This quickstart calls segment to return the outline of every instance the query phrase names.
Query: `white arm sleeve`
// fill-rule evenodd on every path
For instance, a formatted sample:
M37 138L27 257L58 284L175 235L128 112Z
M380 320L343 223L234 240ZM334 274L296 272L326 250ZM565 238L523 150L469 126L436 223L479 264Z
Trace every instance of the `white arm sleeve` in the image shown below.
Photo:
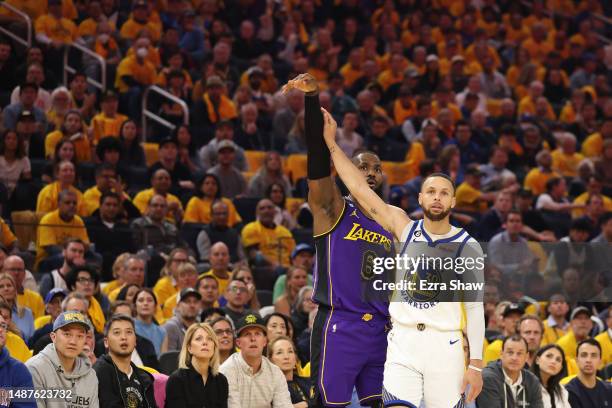
M470 356L471 359L483 359L483 346L485 334L485 327L484 308L482 302L464 302L467 324L466 323L467 337L469 342Z

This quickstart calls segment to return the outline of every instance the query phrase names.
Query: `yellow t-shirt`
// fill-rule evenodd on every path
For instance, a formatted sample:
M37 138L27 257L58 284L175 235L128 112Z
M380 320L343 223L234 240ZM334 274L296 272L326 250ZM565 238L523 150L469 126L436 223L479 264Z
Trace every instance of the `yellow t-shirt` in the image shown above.
M32 351L29 350L23 339L19 336L11 332L6 332L6 342L5 346L11 357L24 363L32 356Z
M218 284L218 290L219 296L223 295L225 293L231 279L231 272L227 271L228 278L221 278L214 274L212 270L212 269L208 271L199 275L198 279L200 279L204 276L212 276L217 280Z
M28 289L24 289L24 293L17 296L17 301L18 305L24 307L28 307L32 312L35 319L44 315L45 313L45 305L43 299L39 293L33 291Z
M163 305L167 299L177 294L178 290L174 283L173 285L172 278L169 276L164 276L158 280L153 289L153 291L157 299L159 305Z
M550 51L551 52L553 50L553 46L550 42L544 41L538 43L532 38L528 38L523 42L521 46L526 49L532 59L539 62L543 62Z
M91 126L93 133L93 141L94 145L97 145L100 139L104 137L119 137L120 127L128 118L127 116L117 113L114 118L108 117L102 112L92 118Z
M161 36L161 31L160 26L150 21L145 24L141 24L130 18L123 24L121 28L120 33L121 38L130 40L134 40L136 36L141 30L146 29L151 33L153 42L157 42Z
M58 210L54 210L41 218L37 232L37 261L47 256L43 247L53 245L62 245L68 238L78 238L87 243L90 243L85 226L82 220L79 216L75 215L73 219L69 222L65 222L60 218Z
M602 349L602 367L604 367L611 363L612 363L612 340L610 332L612 329L608 329L608 330L599 334L595 338L599 343Z
M483 364L486 366L489 362L494 361L500 358L501 354L503 341L499 339L497 339L487 346L485 350L484 359Z
M132 55L122 59L118 66L116 75L115 86L119 91L120 93L124 93L128 91L129 85L122 80L122 76L130 76L141 84L144 85L152 85L156 78L156 68L150 61L144 60L142 64L138 63L136 56Z
M482 213L486 211L487 207L487 203L479 199L483 193L470 185L466 182L462 182L458 187L456 193L456 209L469 212L476 213Z
M566 359L570 358L575 359L576 353L577 341L573 332L570 328L568 332L557 341L557 345L562 348L565 354Z
M17 239L6 222L0 217L0 242L6 247L10 247Z
M104 313L98 301L93 296L89 300L90 304L88 310L88 314L94 327L97 332L102 333L104 330L105 322L106 324Z
M244 247L246 248L255 245L259 245L259 249L265 258L270 262L274 264L280 264L287 267L290 265L290 255L295 247L295 241L292 236L291 232L281 225L276 225L275 229L266 228L257 220L246 225L241 232Z
M542 340L541 344L542 346L555 343L568 332L569 326L565 330L559 327L551 327L548 322L548 320L543 320L544 327L544 331Z
M60 190L59 182L53 182L42 189L39 193L37 200L37 204L36 211L39 212L48 213L57 209L58 209L58 197ZM87 209L83 199L83 196L81 192L72 185L69 189L75 193L77 198L77 213L82 216L87 216Z
M540 168L534 168L529 171L524 180L524 188L531 191L534 196L537 196L544 193L546 190L546 182L550 179L554 177L558 177L560 175L554 171L550 172L542 172Z
M520 100L518 107L518 115L521 116L525 114L534 115L536 114L535 100L534 102L531 96L527 95ZM548 101L547 106L546 118L552 120L556 120L556 116L552 107Z
M577 176L578 172L578 165L585 157L581 154L576 152L570 155L566 154L559 148L554 150L551 154L553 160L552 167L555 171L559 172L562 176L567 177L573 177Z
M596 132L588 136L585 140L582 145L582 154L587 157L592 158L601 156L603 151L603 138L600 132Z
M99 190L97 186L94 186L85 191L83 195L83 199L86 209L87 216L91 215L95 211L99 208L100 204L100 198L102 195L101 191ZM124 199L130 200L130 197L125 193L123 193Z
M123 285L119 280L115 279L115 280L109 282L101 289L102 293L108 297L110 293L114 291L114 290L123 286Z
M138 209L142 214L145 214L148 206L149 200L153 197L155 193L153 188L149 188L138 193L133 199L133 203ZM182 205L179 199L174 195L169 193L165 196L168 203L174 202L178 203L179 206L182 210ZM173 216L169 213L167 217L168 220L175 221Z
M84 134L82 133L81 137L72 140L75 148L75 156L79 162L91 162L91 146L89 142L89 138ZM60 141L64 139L64 135L59 129L46 135L45 140L45 156L49 158L53 158L56 146Z
M43 34L52 40L66 44L71 44L78 36L76 25L70 20L65 18L57 19L49 14L45 14L37 18L35 22L35 32L38 34Z
M208 224L212 221L211 208L212 200L208 198L192 197L187 204L184 216L183 222L200 223ZM227 205L229 214L228 217L228 224L232 227L242 220L231 200L224 197L220 199Z
M576 198L573 202L575 204L586 204L589 197L589 192L584 192ZM607 196L602 195L604 208L606 212L612 211L612 199ZM576 218L580 217L584 215L584 208L577 208L572 211L572 218Z
M398 83L402 82L404 78L403 72L401 72L397 75L394 75L390 69L389 69L382 72L378 77L378 81L385 91L392 85Z

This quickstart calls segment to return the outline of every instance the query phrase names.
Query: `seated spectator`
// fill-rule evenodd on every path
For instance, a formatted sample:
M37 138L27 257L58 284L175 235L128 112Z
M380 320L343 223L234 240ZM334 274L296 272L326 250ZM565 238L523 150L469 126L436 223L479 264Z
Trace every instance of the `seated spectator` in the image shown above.
M183 222L188 223L197 223L208 224L214 222L214 217L212 211L212 207L214 202L218 201L223 203L227 210L227 219L226 224L230 227L235 227L238 222L239 224L242 220L231 200L221 196L221 185L218 176L214 174L208 173L201 178L196 185L195 196L190 199L186 207Z
M126 56L118 65L116 74L115 85L120 95L120 111L128 113L128 117L134 120L140 120L142 100L142 95L144 88L153 84L156 77L156 68L147 58L150 46L150 40L145 37L140 37L133 43L132 47L135 51L130 55Z
M481 192L481 180L482 174L479 169L477 164L469 164L465 172L465 178L463 182L458 185L456 192L456 203L455 210L475 215L483 214L488 207L488 203L493 202L495 199L497 192ZM509 189L500 191L504 192L513 192Z
M204 226L197 237L196 243L200 260L205 261L209 260L211 248L216 243L221 242L225 244L229 250L230 262L234 263L245 259L245 256L239 231L236 227L231 227L229 223L230 208L225 201L227 199L218 199L213 202L211 206L212 219L210 223ZM189 210L189 203L187 209ZM211 177L212 175L206 176Z
M220 368L220 372L227 376L230 392L227 406L233 406L247 399L255 406L276 406L291 407L291 401L285 377L280 369L263 356L263 350L266 345L266 330L262 320L258 315L248 314L237 322L236 337L236 343L241 352L231 355ZM244 386L247 382L262 391L255 396L250 392L250 387Z
M198 101L199 106L198 113L201 114L200 119L206 126L213 126L220 121L227 120L232 120L238 117L236 108L232 100L224 94L226 84L218 75L211 75L206 80L206 88L204 93Z
M600 366L606 367L612 363L612 306L608 306L607 310L605 310L602 317L605 317L605 322L608 329L594 337L598 341L602 348L602 365Z
M176 280L178 293L170 297L163 303L163 314L164 320L168 319L175 315L175 310L177 306L177 303L180 299L180 294L186 289L193 289L194 291L197 283L198 274L194 264L187 262L182 264L178 267L177 278ZM198 303L197 311L196 315L200 315L199 302Z
M596 194L592 194L587 200L583 216L576 219L577 223L579 221L585 224L585 227L588 226L589 235L587 241L591 240L598 236L601 232L600 221L606 210L604 207L604 196Z
M183 264L192 262L189 255L189 251L185 248L181 248L179 247L172 250L169 254L165 264L160 273L162 277L155 283L153 290L159 303L162 305L166 302L166 300L178 294L180 290L178 287L179 269Z
M586 185L586 191L579 195L574 199L573 204L586 204L589 198L594 195L600 195L603 200L603 206L606 211L612 211L612 199L606 195L602 195L603 193L603 180L597 175L593 175L588 178ZM581 208L577 208L572 211L572 218L577 218L585 214L584 213L585 209Z
M15 190L21 182L25 182L30 181L32 177L30 160L27 156L25 149L25 143L23 138L18 135L16 131L8 129L3 133L0 143L0 185L7 189L7 202L11 202L20 197L19 193L15 194Z
M26 276L26 269L24 260L19 255L12 255L7 257L4 261L1 269L3 273L7 273L11 275L15 282L17 293L17 304L22 307L27 307L32 311L34 318L41 317L44 313L44 304L41 295L36 291L31 290L24 287Z
M499 146L496 146L492 148L490 155L489 162L490 163L479 166L479 168L483 176L481 183L483 191L497 191L503 189L503 180L514 175L507 167L508 159L508 155L505 149Z
M497 321L502 333L485 348L484 357L484 364L487 364L498 359L502 348L502 343L504 339L514 335L517 331L517 324L525 310L515 303L506 302L506 306L501 308L501 318L498 318Z
M66 277L71 269L76 265L80 265L85 263L86 244L81 239L75 238L68 238L63 244L63 248L62 252L63 262L62 266L42 276L39 289L40 295L46 297L49 292L54 288L67 290Z
M295 247L291 254L291 267L295 267L303 269L308 272L307 279L307 285L312 286L313 283L312 278L314 263L315 249L310 245L302 242ZM286 277L287 279L286 272L288 268L282 267L278 267L277 270L279 274L274 285L273 292L273 302L274 302L285 293Z
M597 256L593 247L587 244L588 239L591 233L591 227L589 222L584 219L575 219L571 221L568 236L564 237L552 247L548 259L545 272L550 276L557 276L568 268L577 268L586 272L590 272L596 270L597 260Z
M232 121L228 120L221 120L215 124L214 138L210 142L200 149L199 154L201 162L201 166L205 171L215 166L218 162L218 144L224 140L234 141L234 127ZM235 156L234 165L239 171L247 171L247 163L244 150L242 147L235 145Z
M74 196L76 213L83 216L87 215L87 207L83 199L83 195L75 186L76 180L75 167L73 163L69 161L63 161L56 164L54 171L56 180L42 189L38 195L36 207L36 212L49 213L59 208L59 203L61 192L67 192Z
M0 377L5 385L5 387L26 388L32 388L33 386L32 376L24 364L20 361L12 356L9 349L8 340L9 334L8 329L8 325L2 316L0 316L0 332L3 332L0 336ZM31 402L19 402L21 403L12 402L12 405L25 408L32 408L36 407L36 403L33 401Z
M25 82L31 82L37 85L38 87L36 98L35 103L34 101L35 106L47 113L51 107L51 96L49 92L45 87L46 86L45 75L45 70L41 63L37 61L31 61L27 66L25 78ZM16 86L12 91L10 100L11 104L19 103L20 97L20 86Z
M145 154L143 148L139 143L137 126L134 120L128 119L122 123L119 132L119 139L121 143L120 161L120 165L124 167L135 166L141 167L146 165Z
M295 303L300 289L306 285L308 274L305 268L291 267L287 270L286 277L285 293L274 302L274 306L275 312L283 314L288 317L291 315L291 308Z
M138 209L132 204L128 195L123 190L123 186L115 165L102 160L102 164L98 165L95 172L95 178L96 184L83 193L83 198L87 207L88 215L91 216L100 206L100 200L103 193L108 193L113 192L120 201L117 208L120 213L120 218L123 219L135 218L140 215ZM99 147L105 144L104 138L98 146Z
M68 289L72 292L78 293L84 296L88 303L87 314L95 330L99 333L103 333L106 321L104 311L108 309L108 300L103 298L97 299L95 295L97 287L99 283L99 275L92 266L86 264L73 267L66 278Z
M149 288L141 288L136 294L134 298L135 312L135 326L137 334L150 340L154 345L157 357L168 350L168 337L164 329L159 326L155 319L155 309L158 304L154 293Z
M53 183L55 176L55 172L58 164L64 161L69 161L76 167L78 163L76 156L74 143L67 139L59 141L55 148L54 157L52 161L47 161L47 164L44 169L41 178L43 182L49 184Z
M186 332L184 341L181 346L178 364L180 368L169 377L166 387L166 406L184 406L201 405L213 407L221 407L230 406L228 398L229 390L227 377L219 371L220 357L220 345L216 334L210 325L203 323L193 324Z
M566 197L567 192L565 179L558 177L550 178L546 183L546 192L540 195L537 200L535 206L536 210L540 210L544 219L551 227L557 237L560 238L566 235L569 230L571 218L571 210L578 208L584 208L584 204L572 204Z
M578 306L573 309L570 315L570 328L568 332L556 342L563 349L565 356L568 360L576 358L577 344L583 340L590 338L590 333L594 324L591 319L592 313L590 309L584 306Z
M198 277L195 289L202 295L200 310L206 310L215 306L219 297L219 285L216 278L211 275L204 275Z
M119 138L120 134L120 130L123 124L128 118L128 117L118 112L118 95L113 91L108 90L103 95L101 99L101 112L94 116L91 122L91 126L92 140L94 145L97 145L100 140L105 137L112 137Z
M179 224L182 219L183 213L182 204L178 198L169 192L171 187L171 177L168 171L161 168L152 173L151 180L151 188L139 192L133 199L133 203L143 215L146 213L148 205L154 195L159 195L163 197L167 200L167 212L170 213L165 216Z
M195 289L188 287L181 290L176 301L176 308L173 316L166 320L162 327L165 331L168 337L168 351L180 351L183 344L185 333L193 324L197 323L197 319L200 313L202 295Z
M566 388L569 394L569 400L571 408L578 407L604 407L612 404L612 392L610 384L602 381L597 378L597 369L600 365L602 357L602 351L601 347L597 341L589 338L580 341L575 352L576 356L576 361L579 371L578 375L567 383Z
M59 247L63 245L66 240L70 238L78 238L89 245L89 240L84 223L80 217L76 215L77 203L77 196L72 190L65 190L58 193L58 209L50 212L41 218L37 232L37 261L59 252Z
M543 346L548 344L555 343L566 334L569 329L570 324L566 319L567 314L569 311L569 305L562 294L553 294L549 300L547 308L548 318L543 322L544 326L544 333L542 341Z
M186 125L182 124L177 127L173 133L173 138L177 141L178 153L178 162L188 169L191 173L191 178L195 181L202 172L198 152L196 144L199 140L194 140L190 128ZM195 184L191 189L195 189Z
M246 150L254 150L265 151L274 148L269 132L264 128L260 124L258 109L256 103L250 102L243 105L240 109L240 113L237 131L235 137L235 143L239 146Z
M38 354L27 361L26 366L32 375L34 387L46 389L55 387L59 384L71 385L72 395L71 404L80 404L87 402L88 407L98 407L98 379L88 358L82 354L85 344L87 331L91 329L85 315L71 310L63 313L54 322L51 337L53 343L48 345Z
M169 192L180 197L186 193L186 190L192 190L195 188L190 171L186 166L179 162L178 157L178 145L176 139L171 138L167 138L159 142L159 149L158 151L159 161L153 164L149 169L149 174L152 175L159 169L163 169L167 171L171 178L172 183Z
M535 356L535 361L531 368L533 372L540 381L542 396L543 408L557 407L560 408L571 408L568 400L569 396L567 391L564 387L560 385L560 380L567 375L567 363L562 349L558 346L554 344L550 344L539 349Z
M275 146L284 146L288 135L296 120L297 116L304 108L304 99L301 92L294 90L289 90L285 96L286 104L275 111L272 123L273 135L275 142Z
M306 139L304 119L304 113L302 110L297 116L293 125L288 134L287 139L287 143L285 147L286 154L305 154L307 150L306 147Z
M546 192L546 183L552 178L556 178L560 175L552 170L552 158L551 154L548 150L539 150L539 151L535 157L537 165L537 167L530 170L527 174L524 180L524 188L532 193L534 197L542 194Z
M27 343L34 332L34 319L32 311L27 307L19 306L17 302L17 297L16 284L14 279L9 273L0 273L0 295L4 300L1 302L6 306L0 309L4 309L3 315L6 321L14 322L15 325L22 339Z
M388 117L376 116L371 119L371 129L369 133L366 133L364 142L367 149L377 154L382 161L393 161L400 162L405 160L408 145L396 141L391 128L390 130L390 123Z
M530 249L527 240L520 235L523 229L522 216L520 212L516 210L509 211L503 226L504 230L491 238L488 247L488 251L489 261L503 272L504 274L516 277L525 276L532 272L536 272L535 268L538 260Z
M337 129L336 140L339 146L348 157L353 157L354 153L362 148L364 143L363 137L355 131L358 125L358 118L356 112L352 111L346 111L343 116L342 127Z
M507 222L507 217L513 205L513 196L509 193L499 193L495 198L492 208L485 212L481 218L478 227L478 232L480 239L486 242L490 241L492 237L501 232L503 224Z
M483 388L476 400L478 407L515 406L520 400L523 406L538 407L543 407L541 389L538 378L525 367L528 354L527 340L516 334L504 339L502 346L501 360L491 363L483 369Z
M585 157L581 154L576 152L576 138L572 133L564 132L559 137L559 147L551 153L552 159L553 160L552 167L553 171L557 172L567 178L576 177L578 173L578 165Z
M286 196L291 197L291 192L292 188L289 180L283 172L281 156L278 152L272 151L266 153L263 165L254 175L249 182L247 195L251 197L262 198L266 196L266 192L273 183L280 184L282 187Z
M223 364L236 350L233 323L228 317L217 317L209 323L215 332L219 342L220 363Z
M46 294L45 301L45 311L46 315L35 320L34 324L35 330L28 344L33 349L38 340L47 334L51 333L53 324L62 311L62 302L68 297L68 292L62 288L54 288Z
M264 197L269 199L276 205L274 221L275 223L283 226L289 230L294 230L297 226L297 222L287 209L286 203L287 193L282 183L274 182L267 187Z
M258 202L256 212L257 216L257 220L250 223L245 226L242 231L242 238L248 257L251 262L256 262L270 265L274 267L279 265L286 266L290 266L289 255L295 246L295 242L291 234L286 228L276 224L274 221L274 204L268 199L263 199Z
M5 129L15 129L19 119L22 114L27 113L27 116L32 116L35 120L35 127L37 132L42 132L46 130L47 126L45 111L36 106L35 105L39 86L32 82L26 82L19 87L19 101L8 105L3 111L3 121Z
M520 189L517 195L516 205L523 217L523 224L537 233L541 235L547 234L552 240L554 236L550 230L549 232L549 227L542 216L540 211L535 210L533 203L534 197L530 190Z
M232 199L244 195L246 192L246 181L244 177L236 168L234 164L235 160L236 145L231 140L222 140L217 146L218 160L218 164L212 167L208 172L217 176L221 183L221 193L223 197Z
M299 291L297 295L296 300L291 310L291 321L294 328L294 337L297 338L308 328L309 313L316 308L316 304L312 300L313 290L313 286L304 286Z
M227 299L227 303L222 309L226 314L227 316L231 318L233 322L237 322L252 312L245 306L247 303L248 290L246 282L242 279L236 279L231 281L227 287L227 289L224 293L224 297Z
M149 6L145 0L138 0L133 3L131 17L121 26L120 37L125 40L134 40L139 32L142 30L148 30L154 42L160 41L162 25L153 21Z
M275 340L280 337L291 337L292 327L290 322L287 316L280 313L275 312L267 315L264 319L267 335L268 344L272 343Z
M91 152L91 148L88 135L81 115L77 110L71 110L66 113L62 126L58 129L48 134L45 138L45 154L47 158L53 159L55 147L61 140L67 139L72 141L75 147L76 158L80 162L87 162L92 161Z
M132 360L132 355L136 349L137 341L135 324L130 315L116 314L110 318L105 328L104 339L107 353L99 358L93 366L98 380L98 396L101 406L108 406L121 405L128 401L136 406L142 406L155 407L153 376L149 373L136 365Z
M292 403L294 407L307 407L310 401L309 396L310 385L308 378L297 376L296 370L298 362L296 349L290 337L282 336L268 342L268 357L271 362L279 367L285 376L289 390Z
M247 296L245 306L250 309L254 312L258 312L261 308L257 294L257 290L255 284L255 279L253 273L249 267L245 264L239 264L233 269L232 274L232 280L239 279L244 280L247 286L248 293ZM224 301L224 298L220 298L219 301Z
M128 252L124 252L117 256L112 266L112 274L113 280L106 282L101 291L101 292L107 296L112 292L119 288L124 284L123 277L125 273L125 262L131 254Z
M82 120L86 123L90 123L95 113L97 94L88 90L87 77L84 72L78 71L71 76L69 85L72 101L76 110L81 114Z

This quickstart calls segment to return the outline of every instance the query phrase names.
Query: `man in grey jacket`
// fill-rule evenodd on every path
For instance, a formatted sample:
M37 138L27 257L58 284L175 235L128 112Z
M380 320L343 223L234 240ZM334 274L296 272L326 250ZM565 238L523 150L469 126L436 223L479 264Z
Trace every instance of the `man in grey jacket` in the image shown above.
M479 408L543 408L540 384L538 378L525 367L528 357L528 345L526 340L517 333L503 340L501 359L494 361L483 369L483 389L476 401Z
M46 390L51 389L58 389L61 398L36 399L38 408L98 408L98 380L89 359L83 354L86 338L86 334L90 327L90 323L82 313L74 311L64 311L54 322L51 337L53 343L48 345L38 354L27 361L26 365L32 376L34 387Z
M181 290L178 298L174 316L165 322L163 327L167 334L168 340L168 351L181 351L184 336L186 331L192 324L196 323L199 316L202 296L198 291L192 288L185 288Z

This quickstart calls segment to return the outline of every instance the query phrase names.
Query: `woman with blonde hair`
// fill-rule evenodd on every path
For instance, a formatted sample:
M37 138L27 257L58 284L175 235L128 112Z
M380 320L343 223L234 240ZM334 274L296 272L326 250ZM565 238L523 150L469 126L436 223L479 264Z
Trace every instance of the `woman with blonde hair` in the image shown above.
M165 264L160 273L161 278L158 280L153 289L160 305L164 304L166 300L175 295L180 290L177 286L178 270L179 266L185 263L195 263L194 259L190 258L189 250L185 248L179 247L172 250L168 256Z
M270 185L274 183L280 184L282 187L286 196L291 196L291 184L287 176L283 172L281 155L275 151L268 151L264 157L263 164L257 171L250 181L247 193L248 196L255 197L264 197Z
M112 272L113 280L105 284L101 291L104 295L109 296L110 293L116 289L122 287L125 283L122 278L123 273L125 269L125 263L127 259L131 254L128 252L124 252L117 257L114 262L112 268Z
M21 336L26 343L34 332L34 320L32 311L26 307L19 306L17 302L17 286L14 278L8 273L0 273L0 295L9 306L11 307L12 319L20 333Z
M296 372L298 360L295 346L289 337L284 336L280 336L271 341L268 346L267 354L271 362L279 367L285 376L290 394L292 403L294 408L307 408L309 404L310 385L308 378L298 376Z
M210 325L205 323L198 323L190 326L186 332L178 359L179 367L168 379L166 386L166 406L173 407L189 407L226 408L228 403L229 388L227 378L219 372L220 359L218 338Z

